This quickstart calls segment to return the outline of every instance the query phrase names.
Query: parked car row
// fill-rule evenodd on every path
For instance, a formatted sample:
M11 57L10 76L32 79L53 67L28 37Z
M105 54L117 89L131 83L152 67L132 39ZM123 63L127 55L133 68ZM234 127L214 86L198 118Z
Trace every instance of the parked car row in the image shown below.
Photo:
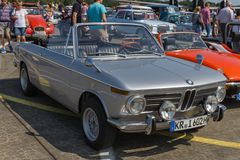
M119 9L115 15L107 19L108 22L112 22L131 23L139 23L144 25L150 30L152 34L157 35L161 32L172 32L176 31L176 25L171 23L160 21L154 12L149 10L145 10L129 9Z
M170 132L174 132L198 128L206 126L209 120L218 121L222 121L226 107L220 103L224 100L226 93L226 82L230 81L224 76L225 68L221 68L217 71L204 65L208 63L207 54L211 54L216 55L216 53L210 53L206 46L198 36L194 34L189 34L189 36L174 34L166 34L162 35L162 44L167 52L178 52L165 47L168 44L172 44L175 36L175 43L179 50L183 50L193 55L189 61L165 55L163 49L149 30L145 25L138 23L121 23L109 22L104 24L100 23L87 23L78 24L70 28L68 32L63 32L49 37L48 42L45 46L42 46L30 43L19 43L14 47L15 53L15 66L19 67L21 89L25 95L32 96L36 94L37 89L42 91L74 112L80 114L81 124L83 133L88 144L97 150L111 146L114 142L117 130L124 132L143 132L148 135L156 133L166 129ZM195 47L198 45L201 50L191 51L188 46ZM221 56L217 57L220 61Z

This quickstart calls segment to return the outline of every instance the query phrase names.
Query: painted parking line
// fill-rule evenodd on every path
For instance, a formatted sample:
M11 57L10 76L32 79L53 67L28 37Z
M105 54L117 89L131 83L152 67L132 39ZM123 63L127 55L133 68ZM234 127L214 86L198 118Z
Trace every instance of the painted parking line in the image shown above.
M165 136L173 138L171 141L176 141L182 139L188 140L191 141L196 142L213 145L229 148L240 149L240 143L236 142L225 141L209 138L197 136L190 135L188 134L175 133L171 133L164 131L162 131L158 134ZM3 99L11 101L17 103L22 104L29 107L33 107L39 109L52 112L61 114L74 117L79 117L79 116L67 110L61 109L51 106L45 105L38 103L30 101L15 97L0 93L0 100L4 100Z
M61 114L74 117L79 117L79 115L75 114L72 112L68 110L58 108L51 106L46 105L34 102L19 98L15 97L0 93L0 100L1 98L1 97L6 100L7 100L17 103L22 104L26 107L32 107L43 110L47 111Z
M175 141L181 139L190 140L190 141L202 143L207 144L219 146L229 148L240 149L240 143L236 142L225 141L216 139L209 138L197 136L191 135L184 133L185 134L177 133L171 133L164 131L163 130L160 134L168 137L175 138L171 141Z

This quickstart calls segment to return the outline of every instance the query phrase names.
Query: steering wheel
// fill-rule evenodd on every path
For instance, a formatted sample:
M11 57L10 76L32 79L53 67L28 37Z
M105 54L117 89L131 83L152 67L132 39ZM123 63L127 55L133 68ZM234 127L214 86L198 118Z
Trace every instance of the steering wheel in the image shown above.
M136 42L129 42L125 43L125 41L120 48L118 52L121 53L123 51L127 53L136 52L137 51L141 51L142 50L142 46Z

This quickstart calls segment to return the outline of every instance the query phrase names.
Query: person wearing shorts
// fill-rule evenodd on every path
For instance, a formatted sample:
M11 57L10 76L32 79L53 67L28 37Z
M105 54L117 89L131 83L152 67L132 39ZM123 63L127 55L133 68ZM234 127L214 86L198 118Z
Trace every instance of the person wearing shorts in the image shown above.
M20 1L18 1L16 5L16 10L14 10L12 14L12 18L15 22L14 23L14 29L15 35L17 39L17 42L21 42L20 41L24 42L26 41L25 34L26 26L28 25L28 21L26 15L27 15L27 11L26 10L22 8L22 2Z
M10 5L8 5L8 1L6 0L2 0L0 7L0 29L1 43L2 47L1 49L1 53L6 53L5 44L5 38L7 39L8 43L8 45L11 53L13 50L13 49L10 43L10 38L11 40L10 33L11 19L11 15L12 9Z

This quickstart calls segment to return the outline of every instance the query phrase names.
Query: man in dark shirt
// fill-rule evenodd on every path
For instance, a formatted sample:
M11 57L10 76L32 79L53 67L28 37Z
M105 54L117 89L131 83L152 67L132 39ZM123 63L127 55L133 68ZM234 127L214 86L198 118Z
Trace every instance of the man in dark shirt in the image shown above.
M81 12L82 4L83 0L76 0L76 4L75 2L72 9L71 24L71 25L75 25L77 23L81 23Z

